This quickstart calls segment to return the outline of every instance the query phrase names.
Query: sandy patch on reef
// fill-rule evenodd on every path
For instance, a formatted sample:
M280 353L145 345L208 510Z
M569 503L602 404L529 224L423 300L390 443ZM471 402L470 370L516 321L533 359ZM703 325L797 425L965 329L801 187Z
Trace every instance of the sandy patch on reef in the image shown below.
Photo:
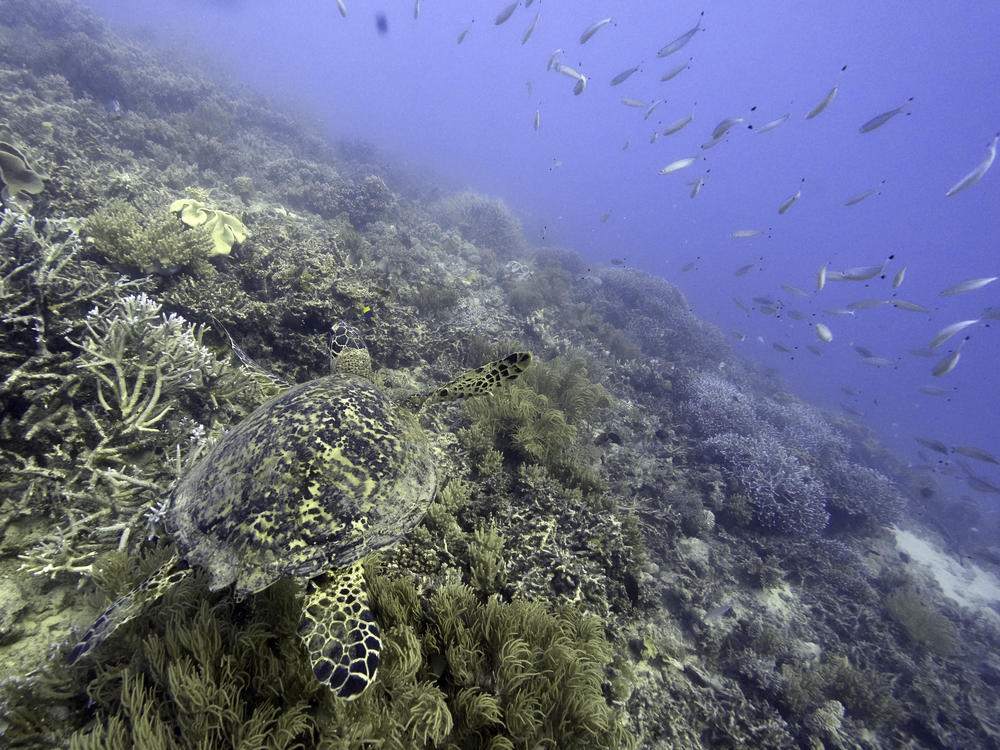
M1000 604L1000 579L969 561L962 562L943 552L931 542L908 531L896 528L894 532L897 549L909 555L911 572L924 580L930 579L937 583L945 595L964 607L985 610L997 616L995 608Z

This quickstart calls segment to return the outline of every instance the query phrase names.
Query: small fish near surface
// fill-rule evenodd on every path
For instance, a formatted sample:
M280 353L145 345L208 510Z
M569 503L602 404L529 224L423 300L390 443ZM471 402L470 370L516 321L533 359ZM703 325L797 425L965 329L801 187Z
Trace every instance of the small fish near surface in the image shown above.
M869 189L861 193L856 194L845 201L845 206L853 206L858 204L870 197L881 194L880 188L886 181L882 179L880 185Z
M730 129L736 125L745 121L745 118L741 117L728 117L719 122L712 132L712 136L713 140L721 139Z
M665 136L671 135L679 131L692 122L694 118L693 113L677 120L668 125L663 132L664 137Z
M731 238L736 239L746 239L756 237L764 234L766 230L754 229L738 229L740 230L735 230L730 233Z
M833 335L829 327L819 321L815 325L815 332L818 339L825 343L830 343L833 339Z
M657 57L662 58L675 53L684 47L701 29L701 25L705 11L702 11L696 25L667 44L658 51Z
M946 341L953 336L971 326L981 322L980 319L971 319L957 322L944 327L934 336L929 345L929 349L934 349Z
M983 278L970 279L958 283L941 291L939 296L952 296L980 289L1000 279L1000 277L985 277Z
M521 44L525 44L531 37L537 25L540 18L540 10L536 15L531 23L522 35Z
M690 166L696 161L698 157L685 157L676 160L670 163L660 170L660 175L667 175Z
M933 451L947 456L950 452L949 447L944 443L935 439L917 436L914 439L918 444Z
M494 19L494 25L500 25L507 21L511 17L518 6L519 2L515 1L504 7Z
M662 82L666 82L671 80L690 67L690 64L693 60L693 58L689 58L688 62L674 67L662 74L659 80Z
M958 454L975 460L1000 466L1000 459L985 450L971 446L952 446L952 450Z
M613 77L610 82L610 86L616 86L624 82L640 69L639 65L628 68Z
M903 104L891 110L882 113L870 119L859 127L859 133L869 133L884 125L899 114L911 114L905 111L908 104L914 100L914 97L909 97Z
M835 85L821 101L806 114L805 119L813 119L824 111L833 101L837 94L839 86ZM847 64L841 67L841 73L847 69Z
M979 165L960 180L947 191L945 196L950 197L970 187L978 182L986 173L990 168L995 160L997 154L998 142L1000 142L1000 132L993 139L989 147L986 159Z
M787 199L779 206L778 211L779 215L783 215L800 199L802 192L801 187L796 193ZM802 178L801 182L804 184L805 178Z
M581 35L578 42L582 45L588 41L602 28L612 22L612 18L609 17L598 21L586 29Z
M755 128L751 125L749 127L759 134L768 132L775 129L785 123L790 117L790 113L787 113L781 117L771 121L762 126Z
M936 377L940 377L949 373L954 370L960 360L962 347L966 340L964 339L956 350L939 361L932 369L932 375Z

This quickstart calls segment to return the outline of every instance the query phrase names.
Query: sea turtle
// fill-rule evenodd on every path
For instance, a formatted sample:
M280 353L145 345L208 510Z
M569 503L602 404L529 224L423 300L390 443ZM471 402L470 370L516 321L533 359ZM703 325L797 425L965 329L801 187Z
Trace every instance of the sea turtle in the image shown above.
M419 524L436 490L436 470L429 443L417 419L428 405L491 391L503 382L518 377L531 362L530 353L516 353L463 374L436 390L394 401L375 384L369 354L358 330L341 321L334 325L330 345L333 374L289 388L263 404L228 433L178 481L169 498L163 520L178 552L139 586L110 605L71 652L71 665L97 647L108 635L197 566L208 572L212 591L232 585L236 596L259 592L281 578L292 578L307 585L298 632L307 648L315 677L344 699L355 699L375 677L381 644L378 626L368 604L361 561L369 554L392 544Z

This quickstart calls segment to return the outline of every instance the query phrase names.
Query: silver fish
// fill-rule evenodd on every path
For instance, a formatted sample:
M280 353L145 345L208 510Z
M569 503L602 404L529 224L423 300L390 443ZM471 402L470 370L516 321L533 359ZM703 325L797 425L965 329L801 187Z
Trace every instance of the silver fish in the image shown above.
M880 114L869 120L860 126L859 133L868 133L880 127L896 116L904 112L908 103L913 101L914 97L909 97L905 102L898 107Z
M586 76L581 74L576 83L573 89L574 95L578 95L582 93L586 86L587 82Z
M730 235L732 239L739 239L752 238L764 234L764 230L756 229L741 229L732 231Z
M824 313L832 315L847 316L855 316L855 311L851 309L845 308L829 308L824 310Z
M823 264L817 273L817 287L818 291L822 291L825 286L827 278L827 265Z
M848 309L857 311L860 310L872 309L888 303L890 300L882 299L865 299L852 302L847 305Z
M998 141L1000 141L1000 134L996 134L993 139L986 158L982 163L964 177L945 193L946 197L954 195L977 183L986 173L992 165L997 155Z
M538 131L540 127L540 110L536 109L534 116L533 127L534 131Z
M553 69L562 74L577 80L581 79L583 75L573 68L558 62L553 63Z
M956 334L975 324L981 322L980 319L971 319L957 322L944 327L934 336L928 346L930 349L934 349Z
M822 351L816 346L811 344L807 344L805 348L809 351L816 356L822 356Z
M931 450L947 456L950 452L948 446L939 440L917 436L914 439L918 444Z
M502 10L500 12L494 19L494 25L500 25L507 21L512 15L520 2L516 1L511 3Z
M922 386L917 389L920 393L931 396L938 397L947 395L949 391L943 388L931 386Z
M660 175L666 175L687 167L691 165L696 161L698 157L685 157L676 160L670 163L660 170Z
M611 86L615 86L621 84L638 71L640 66L634 66L625 70L613 77L610 83Z
M347 13L347 8L343 0L336 0L337 7L342 17L346 17Z
M818 321L815 325L815 333L820 340L826 343L832 342L833 338L832 332L828 326Z
M649 118L659 104L663 103L664 99L658 99L653 102L648 108L644 114L643 119L646 120Z
M866 357L861 359L861 362L871 367L880 368L890 366L893 364L893 360L883 357Z
M551 54L548 60L546 71L551 70L556 67L557 63L557 59L559 55L563 53L562 48L558 48Z
M581 35L579 39L580 45L584 44L602 28L611 22L612 18L609 17L601 20L588 27Z
M928 313L931 311L924 306L914 302L898 298L890 299L890 304L894 307L901 310L919 313Z
M790 117L790 112L781 117L771 121L760 127L754 129L756 133L764 133L775 129L786 122Z
M782 215L790 209L800 198L802 193L800 188L796 193L787 199L779 206L778 211L779 215ZM801 181L804 182L804 177Z
M639 108L644 108L648 106L646 102L642 100L631 97L625 97L620 100L622 104L632 107Z
M884 273L889 261L887 259L884 263L878 266L853 267L842 271L842 279L848 281L865 281L880 275Z
M907 270L907 266L903 266L894 276L892 282L892 289L898 289L903 282Z
M756 264L753 263L742 266L733 273L733 276L739 277L744 275L754 268Z
M880 193L879 187L875 187L855 195L845 201L845 206L851 206L856 205L861 202L870 197Z
M719 122L719 123L712 132L713 139L718 139L724 136L728 130L737 124L744 122L746 118L740 117L728 117Z
M952 446L952 450L956 453L975 460L996 465L1000 465L1000 459L984 450L971 446Z
M666 57L678 51L686 45L695 35L701 28L701 23L703 19L704 12L702 11L696 26L692 28L663 47L657 52L657 57Z
M941 360L932 368L932 376L939 377L949 373L957 366L961 355L961 346L958 349Z
M413 16L415 20L419 19L420 7L420 0L415 0L413 12Z
M838 86L834 86L822 101L806 114L806 119L811 119L817 116L825 110L833 101L838 91Z
M1000 277L986 277L966 280L947 288L940 292L940 296L951 296L980 289L1000 279Z
M460 33L457 38L457 44L461 44L467 36L469 29L463 29Z
M694 118L694 114L693 113L685 117L675 121L667 126L663 133L664 137L676 133L692 122Z
M521 43L522 45L526 43L530 38L534 31L536 27L540 17L540 10L536 15L531 23L527 28L522 36Z
M807 293L799 288L792 285L782 284L781 283L780 287L787 292L795 296L802 297L806 297L809 295Z
M690 63L693 58L690 58L688 62L670 69L660 77L660 82L666 82L671 80L682 72L690 67Z

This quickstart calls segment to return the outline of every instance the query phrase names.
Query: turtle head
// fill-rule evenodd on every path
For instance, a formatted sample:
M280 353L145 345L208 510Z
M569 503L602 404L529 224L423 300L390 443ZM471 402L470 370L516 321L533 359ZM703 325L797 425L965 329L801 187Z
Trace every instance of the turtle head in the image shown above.
M374 382L374 375L368 350L358 329L347 324L343 321L337 321L332 327L329 348L332 372L358 375Z

